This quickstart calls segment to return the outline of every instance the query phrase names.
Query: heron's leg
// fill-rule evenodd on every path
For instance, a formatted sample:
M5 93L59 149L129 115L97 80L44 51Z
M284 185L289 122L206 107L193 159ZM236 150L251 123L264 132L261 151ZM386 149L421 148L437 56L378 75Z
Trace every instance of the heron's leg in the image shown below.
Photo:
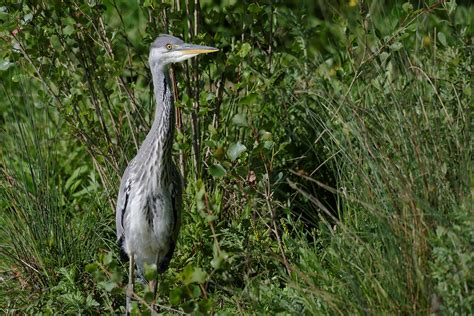
M160 313L160 309L158 305L156 305L157 297L158 280L160 277L160 275L158 275L157 278L151 281L150 280L149 286L150 284L150 290L153 294L153 300L151 304L151 305L153 308L152 316L153 315L161 314Z
M150 287L150 292L153 293L153 304L154 304L156 300L157 288L157 279L150 281L149 285Z
M133 297L134 291L134 265L135 267L134 259L134 255L133 252L130 256L129 267L129 280L126 292L126 314L127 316L131 314L131 298Z

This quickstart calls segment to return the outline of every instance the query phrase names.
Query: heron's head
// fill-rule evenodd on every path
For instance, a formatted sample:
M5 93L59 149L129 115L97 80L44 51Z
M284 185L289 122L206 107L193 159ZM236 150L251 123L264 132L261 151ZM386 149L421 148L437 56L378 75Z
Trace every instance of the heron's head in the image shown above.
M212 47L190 44L184 42L179 38L170 35L162 34L152 43L149 56L149 62L151 66L164 66L171 63L174 63L183 61L198 55L198 54L209 53L218 51L218 49Z

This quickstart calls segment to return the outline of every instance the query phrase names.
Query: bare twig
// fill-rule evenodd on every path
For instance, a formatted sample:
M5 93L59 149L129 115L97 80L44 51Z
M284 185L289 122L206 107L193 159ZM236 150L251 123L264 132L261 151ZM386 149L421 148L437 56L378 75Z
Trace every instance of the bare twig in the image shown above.
M196 61L190 61L187 65L192 64L194 71L192 75L192 80L195 84L195 88L191 88L190 79L188 74L188 91L189 95L194 96L193 105L193 110L191 114L191 118L192 136L193 137L192 146L194 155L193 156L195 171L195 179L199 178L200 172L200 134L198 113L199 111L199 76L198 69ZM191 15L190 0L186 0L186 13L188 17L188 30L189 40L193 41L192 40L198 31L198 21L195 19L199 18L199 1L195 0L194 10L193 15ZM194 26L192 19L194 15Z
M173 96L175 101L177 101L179 97L178 88L177 86L175 70L173 66L171 66L169 72L170 79L173 91ZM179 160L178 164L182 177L183 183L186 178L185 154L184 152L180 147L179 152ZM182 109L176 106L175 109L175 123L177 132L181 134L183 133L182 122ZM167 33L170 33L169 24L166 8L165 6L162 11L163 18L165 25L165 29ZM179 10L179 0L177 2L176 10Z

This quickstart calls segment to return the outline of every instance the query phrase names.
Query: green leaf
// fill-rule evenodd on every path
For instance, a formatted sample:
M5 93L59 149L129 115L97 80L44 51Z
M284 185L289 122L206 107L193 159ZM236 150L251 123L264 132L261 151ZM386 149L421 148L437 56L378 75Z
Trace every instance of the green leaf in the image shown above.
M158 274L157 273L157 268L156 264L153 264L149 265L145 263L144 266L144 275L146 280L151 281L156 279Z
M247 149L244 145L239 142L238 142L230 145L227 152L227 155L232 162L239 158L241 154L247 150Z
M269 132L264 130L260 130L262 131L259 131L259 135L261 140L265 141L269 141L273 139L272 133Z
M448 13L448 15L451 15L454 11L455 13L456 7L457 9L457 5L456 1L448 1L443 4L446 9L447 9Z
M201 291L199 286L197 285L190 285L190 293L189 293L192 298L197 298L201 296Z
M108 292L110 292L118 285L114 282L106 281L98 283Z
M216 177L221 177L225 175L226 175L227 171L226 170L222 165L218 164L214 164L209 167L209 172L212 176L218 178Z
M218 257L214 257L211 261L211 265L215 270L216 268L216 270L220 268L223 262L223 258L220 256L216 256Z
M101 305L95 300L93 298L91 294L89 294L86 299L86 306L89 307L97 307Z
M22 24L24 25L28 23L32 20L33 16L33 14L31 13L29 13L25 15L22 20L24 20L21 22L23 22Z
M12 63L8 60L1 60L0 63L0 70L6 70L13 65L15 64L13 63Z
M181 299L183 292L182 288L180 287L178 287L171 290L169 300L170 298L170 303L173 305L178 305Z
M185 267L185 268L181 274L183 283L187 285L188 285L192 283L196 283L200 284L204 283L207 277L207 273L201 268L197 267L193 267L189 265Z
M243 105L251 105L255 104L257 99L258 99L258 94L254 93L251 93L249 94L241 99L240 99L239 103Z
M155 1L151 0L146 0L143 2L143 6L146 8L149 8L154 9L155 7Z
M239 50L238 55L243 58L247 56L251 49L251 45L248 43L243 43L241 49Z
M401 49L403 46L404 45L400 42L396 42L390 45L390 49L393 51L397 51Z
M214 215L208 215L205 217L207 222L211 222L217 220L218 217Z
M274 144L274 142L272 141L264 141L264 148L268 150L271 150L273 148Z
M385 64L387 60L390 56L390 53L386 52L382 52L379 57L380 57L380 59L383 65Z
M240 127L248 127L247 116L244 114L239 114L239 113L235 115L234 116L232 119L232 123Z
M192 274L192 282L201 284L204 283L207 277L207 272L200 268L195 268Z
M112 263L113 259L113 254L112 252L108 252L105 256L103 260L104 265L110 265Z
M439 41L442 45L446 47L447 46L447 42L445 34L441 32L438 32L437 35L437 37Z
M74 33L75 30L74 26L70 25L68 25L63 29L63 33L68 36Z
M406 2L402 5L402 9L407 13L409 13L413 11L413 6L410 2Z
M247 10L251 13L255 15L261 12L263 8L259 5L255 3L250 3L252 4L248 5Z
M75 181L78 178L89 169L88 168L87 166L82 166L74 170L73 174L69 177L65 184L64 188L67 190L68 190L73 186L71 185L76 184L73 189L74 190L80 182L79 180L79 183Z
M97 270L98 268L98 263L94 262L94 263L87 264L85 267L86 272L91 273Z
M145 291L144 299L147 303L151 303L154 299L154 293L153 293L149 291L147 291L146 293Z
M181 307L186 314L191 314L195 312L195 303L192 301L190 301L185 304L181 305Z

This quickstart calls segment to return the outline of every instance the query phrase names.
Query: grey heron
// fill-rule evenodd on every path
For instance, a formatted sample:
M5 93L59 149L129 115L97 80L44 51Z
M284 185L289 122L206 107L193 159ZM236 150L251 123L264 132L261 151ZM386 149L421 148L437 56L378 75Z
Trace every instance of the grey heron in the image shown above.
M130 302L133 295L135 265L139 276L143 279L144 265L156 265L158 274L164 272L168 266L174 251L180 227L180 217L182 202L182 185L181 176L172 159L172 146L174 135L175 114L173 95L168 74L168 65L174 63L183 61L203 53L217 52L216 48L185 43L177 37L162 34L152 43L149 55L149 64L152 76L156 106L154 121L150 130L135 157L131 160L122 177L118 195L116 210L116 229L117 237L121 250L129 257L129 281L126 297L126 313L130 312ZM155 296L156 294L157 280L153 280L149 283Z

